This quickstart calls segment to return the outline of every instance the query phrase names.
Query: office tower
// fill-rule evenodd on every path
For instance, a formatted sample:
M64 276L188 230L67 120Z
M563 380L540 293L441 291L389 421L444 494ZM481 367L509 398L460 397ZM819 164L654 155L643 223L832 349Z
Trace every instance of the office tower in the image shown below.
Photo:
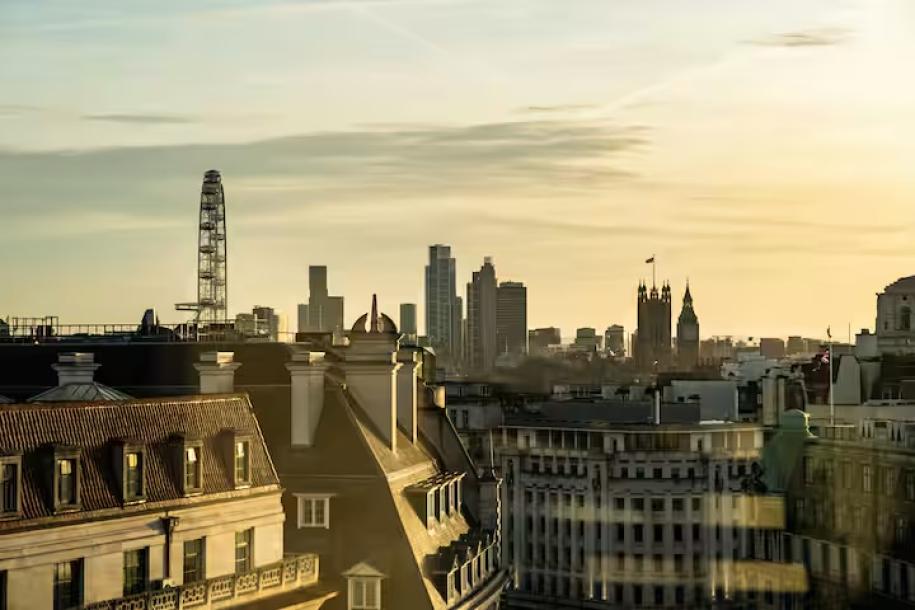
M412 303L402 303L400 306L400 310L399 329L401 333L409 335L416 335L417 331L416 324L416 304Z
M497 334L496 323L497 301L497 285L495 269L491 257L484 257L484 263L479 271L473 272L471 281L467 285L468 328L467 345L468 363L470 370L478 372L490 372L494 367L497 354Z
M699 351L699 322L693 307L693 302L688 283L683 299L683 304L677 325L677 356L679 368L683 370L692 370L698 365Z
M276 341L279 339L280 323L280 319L278 314L272 307L262 306L255 306L252 311L253 317L253 321L254 335L267 338L272 341Z
M581 351L594 352L600 351L601 343L601 337L597 334L596 329L589 327L584 327L576 330L576 335L573 346Z
M555 327L548 327L530 330L528 334L529 344L529 354L540 356L546 355L549 351L550 346L557 346L561 344L561 336L560 329Z
M308 305L300 302L297 307L297 332L307 332L309 328Z
M670 365L672 351L671 338L671 301L669 284L663 284L660 292L654 284L650 291L644 283L640 283L638 290L638 318L637 339L635 345L635 356L639 367L643 370L655 370L659 368L665 368Z
M452 363L460 360L462 349L460 340L462 321L462 306L456 292L456 261L451 255L450 246L439 244L429 246L429 262L425 269L425 313L426 333L431 345L443 359Z
M517 282L503 282L498 285L497 292L497 308L496 317L497 339L497 353L522 354L527 353L527 290L523 283Z
M327 266L309 266L309 302L307 308L308 329L299 328L300 331L306 330L310 332L342 332L344 324L344 298L340 296L329 296L327 280Z
M625 335L624 326L615 324L608 327L605 332L605 351L610 355L614 357L621 358L626 355L625 342Z

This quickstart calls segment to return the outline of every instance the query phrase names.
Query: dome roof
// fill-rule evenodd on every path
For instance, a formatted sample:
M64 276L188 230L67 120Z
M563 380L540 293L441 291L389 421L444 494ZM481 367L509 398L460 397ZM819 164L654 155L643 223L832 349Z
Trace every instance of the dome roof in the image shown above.
M80 402L85 401L89 402L129 400L133 397L97 382L88 383L71 383L49 389L29 399L29 403L62 402Z
M892 283L885 288L885 292L906 293L915 293L915 275L901 278Z
M354 324L351 331L358 333L398 333L397 326L390 317L383 313L378 315L376 295L373 294L371 314L367 313L359 317Z

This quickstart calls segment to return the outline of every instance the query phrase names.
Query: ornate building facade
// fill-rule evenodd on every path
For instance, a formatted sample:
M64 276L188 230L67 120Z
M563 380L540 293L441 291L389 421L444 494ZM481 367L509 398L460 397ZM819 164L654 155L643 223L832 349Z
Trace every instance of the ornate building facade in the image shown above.
M638 290L637 320L638 324L635 345L635 356L638 366L644 370L654 370L666 368L670 365L672 360L671 313L671 296L669 284L663 284L660 290L653 285L650 291L644 283L640 283Z
M679 369L687 371L697 367L699 355L699 321L693 307L693 301L688 283L684 294L682 309L678 319L677 328L677 364Z

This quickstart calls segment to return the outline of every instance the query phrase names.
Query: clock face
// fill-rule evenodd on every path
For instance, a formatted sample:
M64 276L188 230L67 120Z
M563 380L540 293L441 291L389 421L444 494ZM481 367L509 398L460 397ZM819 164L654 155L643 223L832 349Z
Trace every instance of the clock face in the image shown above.
M682 329L678 336L682 340L686 340L693 341L698 340L698 329L694 327L687 327Z

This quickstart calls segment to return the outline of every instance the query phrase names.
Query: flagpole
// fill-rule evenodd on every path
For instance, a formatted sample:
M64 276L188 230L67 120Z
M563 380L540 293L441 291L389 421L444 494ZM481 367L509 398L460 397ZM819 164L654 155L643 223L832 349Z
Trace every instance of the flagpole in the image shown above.
M830 425L835 426L835 413L833 379L833 361L832 344L831 333L829 333L828 349L829 359L829 392L830 414Z
M653 278L653 287L656 287L656 256L654 253L652 256Z

